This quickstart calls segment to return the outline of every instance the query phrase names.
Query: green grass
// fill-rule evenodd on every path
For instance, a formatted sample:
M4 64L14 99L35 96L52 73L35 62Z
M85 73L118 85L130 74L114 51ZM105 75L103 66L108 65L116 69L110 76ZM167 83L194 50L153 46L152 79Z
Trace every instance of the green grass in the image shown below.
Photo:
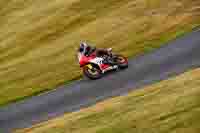
M81 78L81 72L75 56L76 48L81 40L89 42L98 47L113 47L115 51L130 57L135 56L159 47L165 42L174 38L179 35L189 31L200 24L200 4L199 0L168 0L168 2L157 0L81 0L11 0L1 0L0 3L0 86L0 105L2 105L49 90L53 89L60 84L67 83L73 80Z
M78 112L70 113L55 119L50 120L46 122L36 125L30 128L19 130L16 132L21 133L199 133L200 129L199 122L200 124L200 69L196 69L185 73L177 77L172 78L168 80L140 89L131 93L127 96L118 97L99 103L95 106L84 109Z

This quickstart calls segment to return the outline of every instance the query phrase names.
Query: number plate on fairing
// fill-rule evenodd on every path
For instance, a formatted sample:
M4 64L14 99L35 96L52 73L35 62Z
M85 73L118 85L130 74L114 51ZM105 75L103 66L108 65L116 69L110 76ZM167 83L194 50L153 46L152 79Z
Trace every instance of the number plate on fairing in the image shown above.
M103 60L105 59L98 57L95 58L89 61L91 62L99 65L103 64Z

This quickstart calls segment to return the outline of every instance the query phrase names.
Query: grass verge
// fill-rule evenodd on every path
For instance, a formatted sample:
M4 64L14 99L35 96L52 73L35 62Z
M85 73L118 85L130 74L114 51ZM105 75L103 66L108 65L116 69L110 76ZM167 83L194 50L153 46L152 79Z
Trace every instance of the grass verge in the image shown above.
M131 93L127 96L118 97L99 103L95 106L84 109L78 112L71 113L55 119L33 126L33 127L17 131L17 133L84 133L128 133L132 132L137 133L168 133L166 132L175 133L198 133L200 130L199 124L200 120L200 69L196 69L185 73L181 75L159 83L138 90Z
M163 43L176 37L179 35L189 31L200 24L200 4L199 0L169 0L168 3L158 0L100 0L102 1L86 0L83 1L79 0L31 0L11 0L13 1L2 0L0 3L1 8L0 11L0 80L0 105L5 105L11 102L43 92L53 89L59 85L81 77L81 72L75 57L77 45L82 40L87 41L99 47L113 47L115 51L125 55L131 57L151 51L152 49L159 48Z

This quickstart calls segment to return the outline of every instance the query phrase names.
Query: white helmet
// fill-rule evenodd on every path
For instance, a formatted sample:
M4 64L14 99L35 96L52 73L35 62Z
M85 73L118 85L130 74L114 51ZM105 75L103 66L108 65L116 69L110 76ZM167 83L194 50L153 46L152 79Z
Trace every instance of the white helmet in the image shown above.
M90 47L87 43L83 42L84 43L80 43L79 50L80 53L85 53L90 50Z

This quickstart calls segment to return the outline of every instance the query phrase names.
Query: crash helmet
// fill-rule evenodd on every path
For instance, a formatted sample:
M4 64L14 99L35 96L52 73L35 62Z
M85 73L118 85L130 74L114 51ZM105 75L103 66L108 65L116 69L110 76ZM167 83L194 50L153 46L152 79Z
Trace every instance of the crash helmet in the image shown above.
M90 51L90 47L87 43L83 42L81 42L79 48L79 52L82 53L88 53L86 52Z

